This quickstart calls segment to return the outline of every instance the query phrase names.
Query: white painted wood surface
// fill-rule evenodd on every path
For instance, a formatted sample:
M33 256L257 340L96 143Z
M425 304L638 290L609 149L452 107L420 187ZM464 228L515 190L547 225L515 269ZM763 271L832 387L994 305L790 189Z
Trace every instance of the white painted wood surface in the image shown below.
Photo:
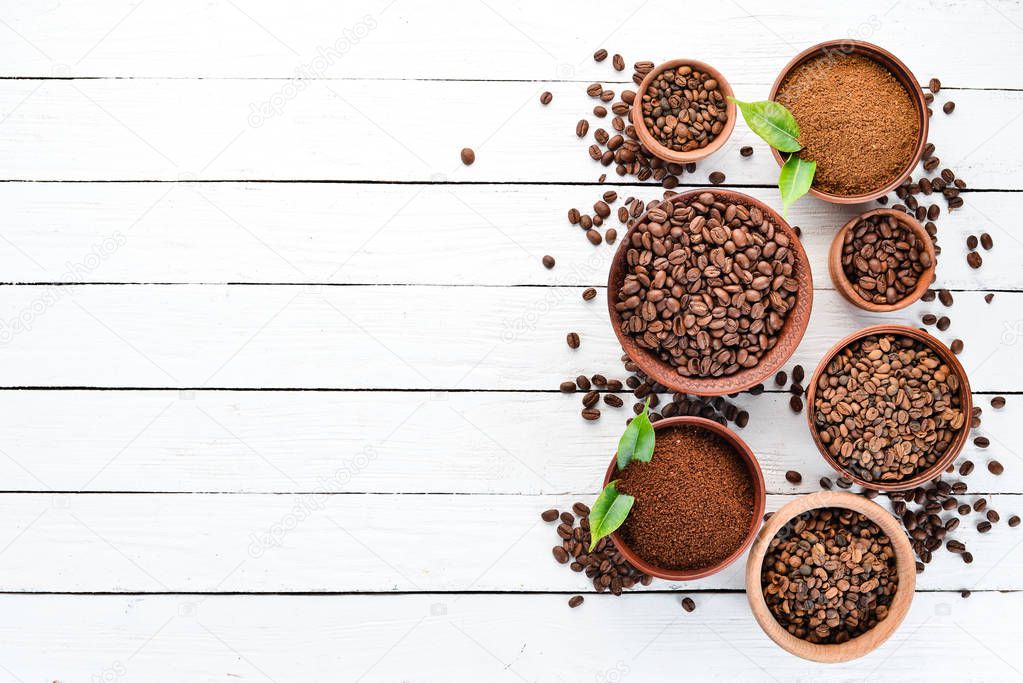
M875 321L917 322L922 313L950 314L946 343L958 336L991 447L963 452L978 465L966 503L984 495L1004 518L1023 512L1020 341L1023 337L1023 245L1015 218L1023 212L1023 9L1018 2L867 0L856 3L727 2L695 11L660 0L637 4L462 1L444 6L389 0L356 3L115 0L101 5L5 3L0 14L0 473L0 681L668 680L683 671L700 680L1018 680L1023 674L1017 619L1023 587L1023 529L962 530L975 564L941 553L923 575L909 619L891 642L861 661L827 669L782 654L757 628L746 606L739 565L690 585L655 584L619 599L592 595L575 611L564 602L587 583L549 558L555 533L537 517L542 508L593 498L628 408L609 409L597 424L578 419L579 397L557 393L558 382L584 372L623 377L602 297L584 304L580 289L604 284L612 247L593 247L564 219L568 207L588 208L606 188L650 200L658 185L596 183L601 171L571 131L593 102L582 91L591 80L629 88L628 77L590 59L597 46L624 53L627 62L687 55L718 65L745 99L763 98L782 64L803 47L844 33L895 50L922 82L938 74L957 111L933 116L931 138L944 162L969 182L965 207L940 220L939 285L954 289L955 307L924 303L890 317L859 314L833 292L823 261L833 229L860 210L804 199L791 210L815 269L815 304L810 329L792 361L810 369L839 337ZM762 460L772 510L829 473L783 393L735 398L753 417L741 434ZM724 170L729 184L777 206L776 164L741 122L724 150L682 181L700 187L711 170ZM985 231L996 239L979 272L965 266L965 236ZM563 341L569 329L581 333L583 346L573 353ZM688 615L677 604L688 590L700 606ZM472 168L457 161L463 145L478 151ZM1000 478L983 467L993 457L1007 466ZM1010 399L1003 412L987 406L998 392ZM803 485L785 482L788 468L803 472ZM553 271L538 264L547 252L559 259ZM536 101L543 89L555 93L548 108ZM684 32L677 15L701 30Z

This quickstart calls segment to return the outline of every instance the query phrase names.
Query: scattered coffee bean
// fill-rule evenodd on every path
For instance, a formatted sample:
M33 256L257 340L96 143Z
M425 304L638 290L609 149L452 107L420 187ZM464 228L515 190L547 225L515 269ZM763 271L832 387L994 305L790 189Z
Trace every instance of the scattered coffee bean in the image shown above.
M583 391L589 391L591 387L591 382L589 378L584 375L581 375L576 378L575 382L579 389Z
M593 408L587 408L580 411L583 418L589 421L593 421L599 419L601 414L599 409Z
M801 483L802 479L801 475L798 471L790 470L785 473L785 477L788 482L792 484L797 485Z
M468 166L473 164L475 160L475 152L470 148L463 148L460 153L460 157L463 164Z
M616 242L618 234L614 228L610 228L605 231L604 240L609 244L613 244Z
M946 331L950 326L950 319L946 316L942 316L937 319L936 326L940 331Z
M964 344L963 340L957 338L952 341L950 345L950 349L953 354L957 355L961 354L964 349Z
M580 345L580 338L578 334L574 332L569 332L566 337L566 341L568 346L573 349L578 349Z
M743 157L748 157L752 156L754 152L753 147L749 146L744 146L740 148L740 155Z
M987 506L987 502L985 498L980 498L974 502L972 507L975 512L979 512L984 510Z
M601 62L606 59L608 55L608 50L601 48L596 51L593 55L593 59L597 62Z
M709 181L715 185L719 185L723 183L726 179L725 174L719 171L714 171L709 174Z
M551 509L544 511L541 515L542 520L546 522L551 522L559 518L559 511L556 509Z
M608 405L614 407L622 407L624 404L623 400L618 396L614 394L604 394L604 402Z
M552 269L556 263L554 257L549 255L545 255L542 259L543 266L548 269Z
M990 523L995 524L1000 521L1000 516L996 510L992 509L988 509L986 513L986 518Z
M954 111L955 107L955 101L947 101L942 107L944 114L950 114Z
M597 289L590 287L592 288L586 288L582 293L582 297L584 301L590 301L594 299L597 295Z
M694 611L696 607L695 601L689 597L682 598L681 605L686 612L690 613Z
M793 412L798 413L802 412L803 408L803 402L801 397L793 395L790 398L789 402L790 408Z
M625 68L625 62L623 57L619 54L615 54L612 60L613 68L617 71L623 71Z
M584 597L581 595L574 595L568 600L568 604L570 608L575 608L581 605L584 601Z
M827 477L822 477L819 482L821 488L825 490L831 490L833 486L833 483L831 479Z
M567 550L563 546L559 545L552 548L552 553L556 561L560 564L566 564L569 559L569 555Z
M1003 409L1006 403L1006 399L1002 396L996 396L991 398L990 403L991 406L996 409Z
M931 93L936 94L940 91L941 85L939 78L931 78L928 86Z
M1021 520L1020 516L1016 515L1011 515L1008 520L1008 525L1011 527L1016 527L1020 525Z
M966 259L968 264L971 268L976 269L980 268L983 262L983 259L978 252L973 251L968 253Z
M552 101L553 97L552 93L548 91L544 91L540 97L540 101L542 105L548 105Z
M998 460L993 460L988 463L987 467L990 473L994 475L999 476L1004 473L1004 467Z
M973 439L973 444L979 448L985 449L990 446L990 438L982 436L979 436Z
M776 374L774 379L776 386L784 386L787 382L787 373L783 370L779 370Z
M974 464L971 460L966 460L960 465L959 470L959 474L962 476L967 476L973 472L974 468Z
M565 381L560 384L560 391L566 393L571 393L576 390L576 386L574 381Z
M792 378L793 382L798 383L802 383L805 378L805 371L802 365L798 364L793 367L792 374Z
M990 531L993 525L987 520L977 523L977 531L982 534Z
M994 293L989 293L984 296L985 303L990 304L994 297Z

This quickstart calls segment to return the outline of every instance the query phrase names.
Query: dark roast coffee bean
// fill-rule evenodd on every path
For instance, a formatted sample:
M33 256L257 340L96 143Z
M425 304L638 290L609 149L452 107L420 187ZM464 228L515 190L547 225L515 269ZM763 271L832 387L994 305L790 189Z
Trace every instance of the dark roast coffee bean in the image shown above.
M1006 399L1002 396L996 396L991 398L990 403L991 406L996 409L1003 409L1006 403Z
M575 391L576 387L575 382L571 381L565 381L560 384L560 391L566 393L571 393Z
M593 59L597 62L601 62L606 59L608 55L608 50L601 48L596 51L593 55Z
M740 148L740 155L743 157L749 157L753 155L754 151L751 146L744 146Z
M545 90L540 97L540 101L542 105L548 105L552 100L553 96L551 92Z
M552 548L552 553L554 557L559 564L564 564L568 563L569 559L569 555L567 550L563 546L559 545Z
M783 370L781 370L776 373L775 378L775 384L780 387L785 385L787 382L787 373Z
M576 378L575 382L579 389L583 391L589 391L591 387L591 382L589 378L584 375L581 375Z
M690 613L694 611L696 607L695 601L691 597L682 598L681 605L685 611Z
M785 473L785 477L788 482L792 484L797 484L801 483L802 479L801 475L798 471L790 470Z
M574 332L571 332L566 335L566 341L568 346L573 349L578 349L580 345L580 338L578 334Z
M803 408L803 402L800 396L793 395L790 398L789 404L792 411L796 413L800 413Z
M977 523L977 531L980 533L986 533L990 531L993 525L987 520Z
M936 327L941 331L946 331L950 326L950 319L946 316L941 316L936 323Z
M599 419L601 414L599 409L593 408L587 408L583 410L582 409L581 414L583 418L589 421L593 421Z
M959 470L959 474L962 476L968 476L974 469L974 464L971 460L966 460L960 465Z
M928 86L931 93L936 94L940 91L941 87L940 79L936 78L931 78Z
M974 445L982 449L986 448L990 446L990 438L982 436L977 436L973 441Z
M582 399L582 404L587 408L591 408L598 402L600 398L600 394L596 391L591 390L584 395Z
M964 349L964 342L960 339L956 338L958 339L954 339L950 345L950 349L953 354L957 355L961 354Z
M559 511L556 509L551 509L544 511L541 515L542 520L546 522L551 522L559 518Z
M996 510L992 509L988 509L985 516L987 520L993 524L1000 522L1000 516Z
M590 287L592 288L586 288L582 293L582 298L586 301L590 301L594 299L597 295L597 289Z
M575 608L581 605L584 601L584 597L581 595L574 595L568 600L568 604L570 608Z
M954 111L955 107L955 101L947 101L942 107L944 114L950 114Z
M726 178L725 174L719 171L714 171L709 174L709 180L712 184L716 185L720 185L724 182Z
M981 234L980 239L981 246L986 250L992 249L993 245L993 239L989 233L986 232Z
M1021 520L1020 516L1016 515L1011 515L1008 520L1008 525L1011 527L1016 527L1020 525Z
M624 403L622 399L618 396L614 394L604 394L604 402L608 405L614 407L622 407Z
M998 460L993 460L988 463L987 467L990 473L994 475L999 476L1004 473L1004 467Z
M980 268L983 262L983 260L979 253L974 251L975 252L969 252L966 259L968 264L971 268L976 269Z
M831 490L833 485L832 480L827 477L822 477L819 482L821 488L825 490Z
M555 265L555 258L549 255L545 255L542 259L543 265L548 269L552 269Z

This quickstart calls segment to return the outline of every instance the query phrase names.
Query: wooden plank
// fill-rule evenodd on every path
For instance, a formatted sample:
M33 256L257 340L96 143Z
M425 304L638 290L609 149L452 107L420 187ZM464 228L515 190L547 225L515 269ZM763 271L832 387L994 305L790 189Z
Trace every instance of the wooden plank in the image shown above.
M16 282L195 282L496 285L543 284L599 285L605 284L609 245L595 249L564 218L569 207L590 207L606 189L616 190L622 202L631 195L648 200L661 195L656 189L613 185L601 187L391 185L357 184L207 183L167 185L148 183L0 183L0 206L4 206L4 240L0 242L0 270L5 280ZM1023 244L1007 227L1006 217L1023 214L1023 192L970 193L964 208L940 219L940 241L945 249L939 263L939 284L956 289L1023 289ZM824 266L834 231L863 208L832 205L811 198L797 203L790 212L790 224L803 226L803 244L819 273L815 285L824 290L832 287ZM965 237L984 231L992 233L997 249L985 255L985 267L974 271L965 263ZM776 206L776 190L751 188L746 192ZM540 267L541 256L550 253L560 264L552 272ZM609 224L624 232L616 218Z
M563 379L583 373L618 373L620 352L600 299L583 303L578 288L467 287L285 286L154 285L150 286L21 286L0 288L0 340L7 343L0 360L0 373L6 386L190 387L436 389L554 389ZM1023 369L1014 359L1021 334L1019 314L1023 293L1000 292L986 305L980 292L959 293L950 330L941 337L968 339L962 359L976 392L1002 392L1023 386ZM874 322L913 322L922 311L945 312L939 303L918 304L899 315L867 315L853 308L831 290L817 293L809 329L792 361L810 369L843 336ZM579 332L583 346L574 352L563 341L567 330Z
M686 615L673 595L588 596L583 607L570 611L563 595L373 596L312 597L308 596L47 596L5 595L0 598L0 633L5 641L4 681L102 680L105 673L124 681L183 680L193 681L254 680L474 681L659 680L681 666L699 680L858 680L866 674L875 681L919 680L927 662L940 662L942 679L962 681L1016 680L1023 668L1023 655L1012 631L990 618L993 613L1012 613L1023 607L1022 594L976 593L966 601L950 593L918 593L903 625L886 644L861 660L826 667L789 656L775 646L754 623L742 594L695 594L698 610ZM617 625L613 647L607 641L607 624Z
M548 393L490 392L404 392L40 391L0 391L0 478L6 491L309 492L552 494L589 490L608 462L629 410L604 407L604 418L592 424L579 418L579 397ZM834 476L811 442L804 416L792 414L785 394L743 395L735 400L753 415L747 429L736 429L758 457L771 493L815 492L820 476ZM990 409L987 394L975 398L985 409L982 433L991 436L994 446L985 451L969 443L959 461L970 459L978 466L968 481L972 491L1012 493L1023 489L1023 467L1013 452L1023 436L1016 396L1005 410ZM986 463L994 456L1007 467L999 478L987 472ZM788 469L803 473L804 483L794 487L783 477Z
M0 534L0 591L107 592L304 592L585 591L589 580L552 560L550 548L560 542L553 525L540 521L540 512L549 507L565 508L581 497L591 502L599 485L598 471L588 493L571 496L358 494L354 495L64 494L0 494L0 511L6 523ZM1004 520L986 535L974 530L975 519L967 519L955 536L966 544L977 559L969 566L952 553L940 552L918 581L920 590L1017 589L1023 565L1023 528L1009 528ZM740 589L744 586L742 560L716 575L684 585L685 589ZM1020 495L988 495L989 506L1006 516L1020 513ZM767 510L775 510L793 497L770 495ZM665 588L666 584L654 582L650 589Z
M737 82L769 83L791 56L810 45L831 37L848 36L873 41L896 52L925 83L937 67L946 86L1022 87L1021 75L1011 67L1023 58L1016 31L1023 19L1019 5L1011 2L981 3L965 14L954 0L914 4L867 0L850 5L806 4L794 9L763 0L724 3L699 16L701 30L687 37L685 48L677 45L677 28L663 18L673 7L662 0L638 6L603 1L590 3L585 13L569 5L538 5L526 2L458 3L458 21L440 21L432 7L379 0L352 5L321 0L304 2L299 13L267 0L217 4L186 0L171 8L120 0L88 12L70 4L44 8L33 4L7 9L0 47L9 58L4 69L8 74L50 76L297 77L532 79L557 77L588 80L613 75L609 60L597 66L589 57L598 46L623 53L629 64L638 59L664 60L682 53L712 63ZM927 40L905 40L905 27L909 25ZM745 36L739 43L719 39L724 35ZM958 55L961 59L940 59L941 55Z
M314 81L273 115L252 115L249 108L273 96L281 81L259 80L8 80L0 82L0 111L5 112L4 134L0 139L0 179L41 180L193 180L220 179L523 182L593 182L605 169L587 155L588 142L573 135L577 120L593 109L581 83L412 81L400 85L386 81ZM957 109L952 117L936 113L930 137L942 159L974 188L1023 190L1023 162L1015 152L1023 143L1023 126L1014 125L1023 110L1022 91L969 90L956 92ZM741 122L724 150L702 164L687 181L705 185L710 171L721 170L732 184L773 186L779 170L764 144ZM460 164L459 149L475 147L478 159L471 168ZM767 87L746 87L737 91L745 100L765 97ZM546 88L555 94L555 103L543 108L537 97ZM740 158L739 147L748 144L757 150L752 158ZM439 102L444 106L418 107L409 114L410 102ZM392 204L400 206L401 189Z

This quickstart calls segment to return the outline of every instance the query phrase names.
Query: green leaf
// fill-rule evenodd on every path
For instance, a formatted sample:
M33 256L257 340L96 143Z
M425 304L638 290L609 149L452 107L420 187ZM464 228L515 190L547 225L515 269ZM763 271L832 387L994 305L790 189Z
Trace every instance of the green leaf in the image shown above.
M648 398L641 413L631 421L619 441L617 455L617 466L620 471L633 459L647 462L651 460L655 443L655 433L649 418L648 410L649 402Z
M807 193L811 186L816 168L816 162L805 160L792 153L781 168L778 182L783 205L783 216L787 213L787 209L800 197Z
M772 147L782 152L793 152L798 151L803 148L798 141L800 130L795 118L788 109L778 102L773 101L743 102L729 96L729 100L733 101L741 111L748 126Z
M613 532L623 524L635 501L635 497L616 491L617 479L608 483L592 506L589 517L591 541L589 550L592 552L599 540Z

